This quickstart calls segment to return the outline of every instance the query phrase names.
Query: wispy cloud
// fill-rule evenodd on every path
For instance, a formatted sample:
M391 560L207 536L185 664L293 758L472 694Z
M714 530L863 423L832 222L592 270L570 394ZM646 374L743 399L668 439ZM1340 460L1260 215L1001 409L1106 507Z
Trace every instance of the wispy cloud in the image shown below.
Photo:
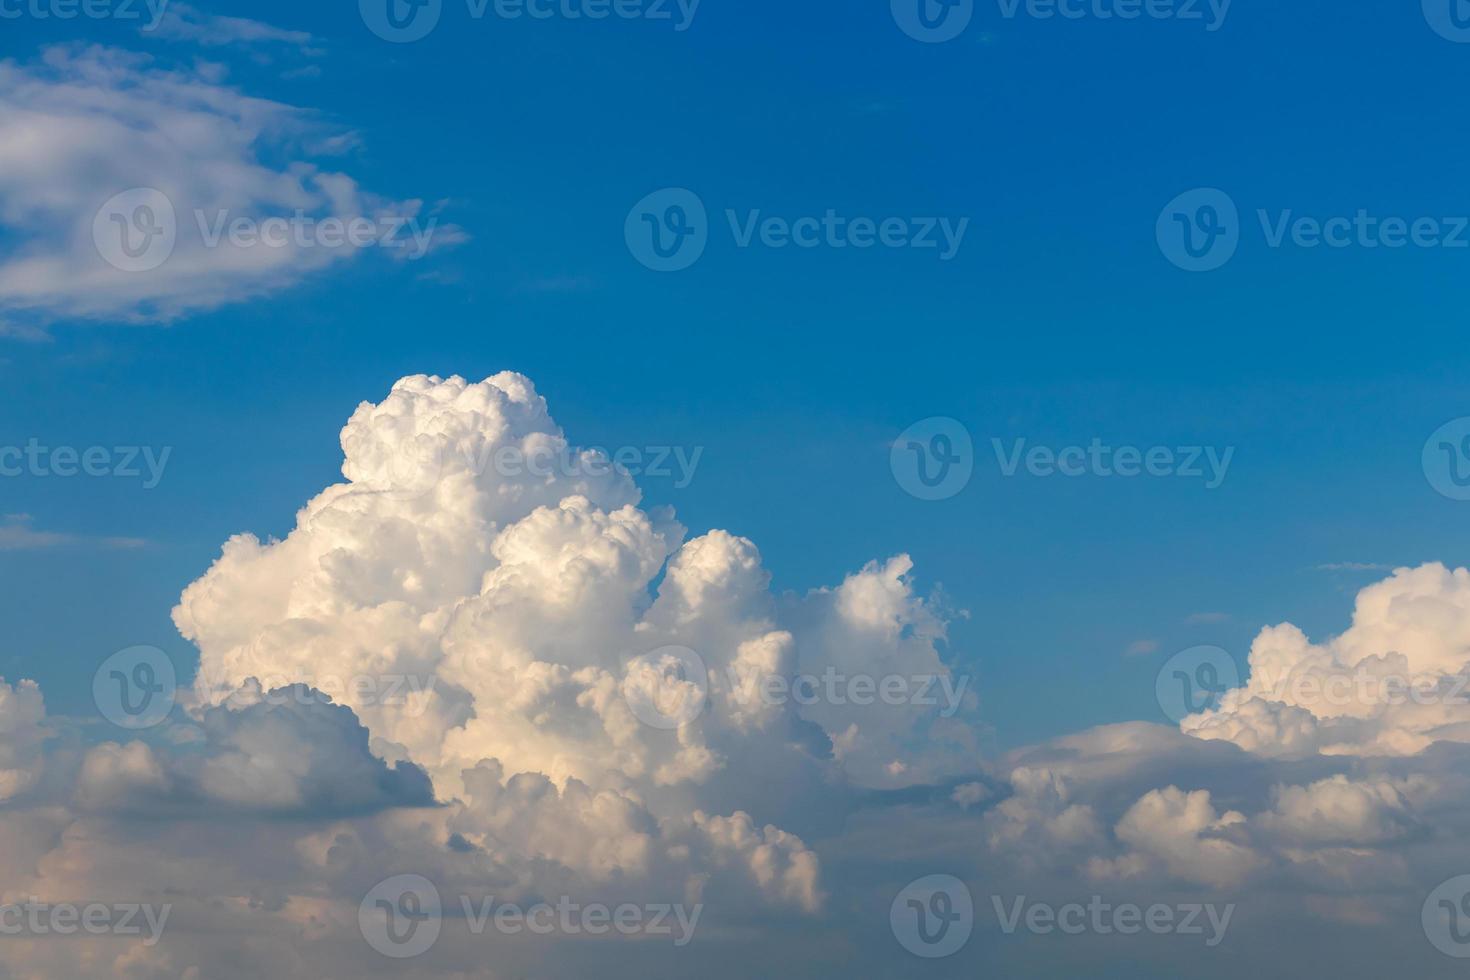
M1391 565L1376 563L1353 562L1340 562L1336 563L1326 563L1315 566L1316 571L1339 571L1370 572L1391 571Z
M1159 650L1160 646L1158 640L1148 639L1142 639L1132 642L1124 651L1124 657L1138 657L1151 655Z
M0 62L0 224L15 244L0 256L0 318L9 333L31 333L63 318L158 323L279 291L370 251L397 260L412 259L467 237L416 199L395 200L369 192L347 173L322 161L356 145L356 135L323 124L308 110L251 96L224 84L208 65L161 70L150 57L114 49L65 46L45 49L38 63Z
M40 550L71 546L88 546L109 549L134 549L144 547L147 542L142 539L126 537L91 537L37 530L33 526L33 518L27 514L9 514L0 519L0 552Z
M209 47L256 45L282 45L297 48L305 55L316 55L322 52L313 46L313 36L307 32L283 29L263 22L244 18L209 14L187 4L172 2L154 27L144 29L150 36L168 40L185 41Z

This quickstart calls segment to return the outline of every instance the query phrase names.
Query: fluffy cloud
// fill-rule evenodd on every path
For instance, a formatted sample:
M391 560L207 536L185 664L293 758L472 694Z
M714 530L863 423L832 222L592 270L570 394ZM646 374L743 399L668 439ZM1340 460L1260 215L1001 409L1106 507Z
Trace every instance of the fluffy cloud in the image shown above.
M177 909L166 950L19 944L17 960L42 973L180 976L313 975L323 958L369 956L357 973L389 971L358 934L357 903L390 874L423 874L448 896L530 902L560 895L582 902L695 902L722 909L724 928L770 915L822 918L831 899L818 850L789 826L871 790L899 790L974 771L973 694L943 663L944 607L916 593L906 555L872 562L832 588L778 597L752 541L718 530L690 539L671 513L641 509L638 488L600 455L573 450L529 380L507 372L478 383L420 376L402 379L381 403L360 405L342 431L343 480L309 500L282 541L238 535L181 598L173 618L201 655L183 717L131 739L67 745L38 790L45 713L36 686L24 683L0 696L6 786L33 794L0 836L0 851L15 859L12 886L34 896L171 897ZM479 975L452 938L443 944L443 974Z
M0 801L10 799L30 788L37 781L42 763L41 748L49 734L43 724L45 713L44 701L39 688L33 681L22 681L12 686L0 678Z
M1289 622L1261 631L1250 649L1248 683L1224 695L1217 709L1183 719L1182 729L1196 737L1232 741L1251 752L1286 757L1308 755L1414 755L1439 740L1470 741L1470 571L1431 564L1403 569L1359 592L1349 630L1318 645Z
M450 225L432 228L421 200L395 200L363 190L351 176L323 160L332 150L351 146L350 135L329 129L305 110L245 94L221 81L218 66L159 68L147 56L105 48L52 47L35 63L0 62L0 224L11 230L16 244L0 255L0 313L14 330L35 330L58 318L163 321L280 290L315 272L360 254L365 247L337 243L339 224L367 221L380 231L398 223L397 245L381 251L400 259L464 237ZM230 223L243 219L262 229L267 219L294 221L284 237L271 225L271 244L228 233ZM174 19L174 30L206 29L193 21ZM134 255L121 252L124 234ZM114 200L141 187L149 191ZM239 31L242 20L224 26Z
M709 906L687 960L697 972L729 977L786 961L777 938L797 919L802 943L833 950L827 974L903 975L883 923L903 882L942 869L970 881L978 909L1013 897L1242 903L1231 927L1231 959L1197 963L1202 977L1262 968L1274 944L1233 938L1328 929L1342 963L1368 962L1384 935L1401 936L1430 887L1470 861L1470 754L1457 705L1439 697L1465 667L1467 572L1429 564L1365 588L1347 633L1316 645L1290 624L1264 629L1251 651L1251 677L1214 711L1169 727L1138 722L1105 726L1020 749L993 766L977 758L974 692L946 666L944 602L916 592L907 555L877 560L808 595L775 595L755 543L719 529L691 538L671 513L643 508L637 487L599 455L574 450L528 379L508 372L479 382L416 376L356 410L342 433L343 479L307 502L282 540L237 535L180 598L174 621L201 653L183 718L127 741L56 735L34 684L0 685L0 867L7 895L173 903L169 941L154 947L83 940L62 946L25 939L7 946L9 974L142 977L392 975L401 965L375 954L359 933L358 903L389 875L424 875L449 902L690 902ZM405 975L453 978L586 971L603 963L578 942L538 947L497 936L493 964L482 938L446 917L443 940ZM1402 703L1329 700L1271 677L1334 677L1344 672L1419 674L1425 696ZM853 678L931 679L924 697L858 698ZM1030 944L1011 972L1076 969L1086 954ZM646 943L618 947L627 970L658 968ZM1391 955L1423 966L1401 943Z

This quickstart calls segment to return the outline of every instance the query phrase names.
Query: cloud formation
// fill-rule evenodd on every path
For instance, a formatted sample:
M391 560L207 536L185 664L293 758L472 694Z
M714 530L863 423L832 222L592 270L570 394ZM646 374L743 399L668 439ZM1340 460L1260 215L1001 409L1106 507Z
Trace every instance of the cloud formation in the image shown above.
M280 290L369 250L400 260L464 239L462 230L438 222L420 200L396 200L367 190L328 157L351 147L354 138L302 109L246 94L224 82L222 66L162 67L146 55L102 47L55 46L31 63L0 61L0 221L15 242L0 255L0 317L13 333L33 333L60 319L161 323ZM164 21L218 35L218 18L197 24L187 19ZM236 32L248 21L225 25Z

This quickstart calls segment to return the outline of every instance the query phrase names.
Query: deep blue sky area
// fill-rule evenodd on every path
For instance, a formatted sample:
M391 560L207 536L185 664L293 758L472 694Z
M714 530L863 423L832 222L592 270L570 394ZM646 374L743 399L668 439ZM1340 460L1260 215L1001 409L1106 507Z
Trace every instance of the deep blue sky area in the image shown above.
M704 447L693 483L645 482L646 501L673 505L694 534L721 527L755 540L781 590L833 585L869 560L909 552L921 590L939 587L955 610L949 654L978 673L983 712L1005 748L1104 722L1160 717L1152 679L1168 654L1198 643L1220 643L1242 660L1259 627L1289 619L1319 638L1347 627L1354 592L1383 571L1320 566L1466 562L1468 504L1435 493L1420 462L1425 439L1445 421L1470 414L1470 248L1270 247L1257 216L1470 216L1470 186L1449 162L1470 157L1464 103L1470 48L1435 34L1417 4L1235 1L1218 31L1196 21L1007 18L988 0L957 40L922 44L897 29L888 3L703 0L686 32L666 22L470 19L461 0L447 0L439 28L420 42L390 45L367 31L354 4L257 2L210 7L313 35L312 66L185 48L117 22L4 21L0 52L28 64L48 45L87 42L152 53L164 66L200 56L228 65L227 83L251 95L297 105L361 138L339 166L380 195L431 200L470 240L409 263L367 257L309 276L300 285L158 325L62 317L40 339L0 338L0 444L171 446L166 476L153 490L124 479L0 478L0 509L54 534L145 539L140 549L74 545L0 552L0 675L39 679L55 712L84 712L94 665L123 646L153 644L190 659L168 612L231 534L285 535L300 504L341 475L337 433L354 408L408 374L529 374L578 445ZM962 249L948 262L920 249L737 248L724 213L969 218ZM1189 478L1002 477L990 443L1234 447L1229 473L1216 490ZM693 267L669 274L645 269L626 247L623 222L638 199L667 186L692 189L709 209L710 245ZM975 476L964 492L937 502L908 496L890 473L889 446L909 424L934 415L959 419L975 440ZM1167 202L1192 188L1220 188L1240 208L1239 252L1215 272L1184 272L1161 251L1154 227Z

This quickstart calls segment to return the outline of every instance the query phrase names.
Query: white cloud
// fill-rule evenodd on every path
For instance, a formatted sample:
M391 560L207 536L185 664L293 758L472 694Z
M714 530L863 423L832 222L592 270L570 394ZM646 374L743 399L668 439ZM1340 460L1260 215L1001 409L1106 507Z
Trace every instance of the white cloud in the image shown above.
M1359 592L1349 630L1318 645L1290 622L1262 630L1250 648L1250 679L1241 687L1224 694L1218 709L1184 718L1181 729L1200 738L1230 740L1253 752L1270 755L1414 755L1437 740L1470 741L1470 571L1431 564L1403 569Z
M145 546L148 542L137 538L112 536L104 537L89 537L57 532L41 531L34 528L32 516L25 514L8 514L0 518L0 552L11 551L32 551L74 545L87 545L110 549L133 549Z
M395 200L362 189L349 174L325 164L320 155L344 136L302 109L250 96L226 84L212 67L162 68L143 55L105 48L51 47L35 63L0 62L0 221L17 243L0 257L0 315L11 332L33 331L59 319L160 322L275 292L370 249L399 260L464 239L461 230L438 223L419 200ZM396 247L370 247L395 229ZM354 221L361 234L353 245L344 238Z
M299 49L305 54L320 53L311 47L315 41L309 32L283 29L260 21L243 18L210 14L177 0L171 0L156 25L145 28L145 34L162 39L189 42L208 47L263 45L280 45Z

